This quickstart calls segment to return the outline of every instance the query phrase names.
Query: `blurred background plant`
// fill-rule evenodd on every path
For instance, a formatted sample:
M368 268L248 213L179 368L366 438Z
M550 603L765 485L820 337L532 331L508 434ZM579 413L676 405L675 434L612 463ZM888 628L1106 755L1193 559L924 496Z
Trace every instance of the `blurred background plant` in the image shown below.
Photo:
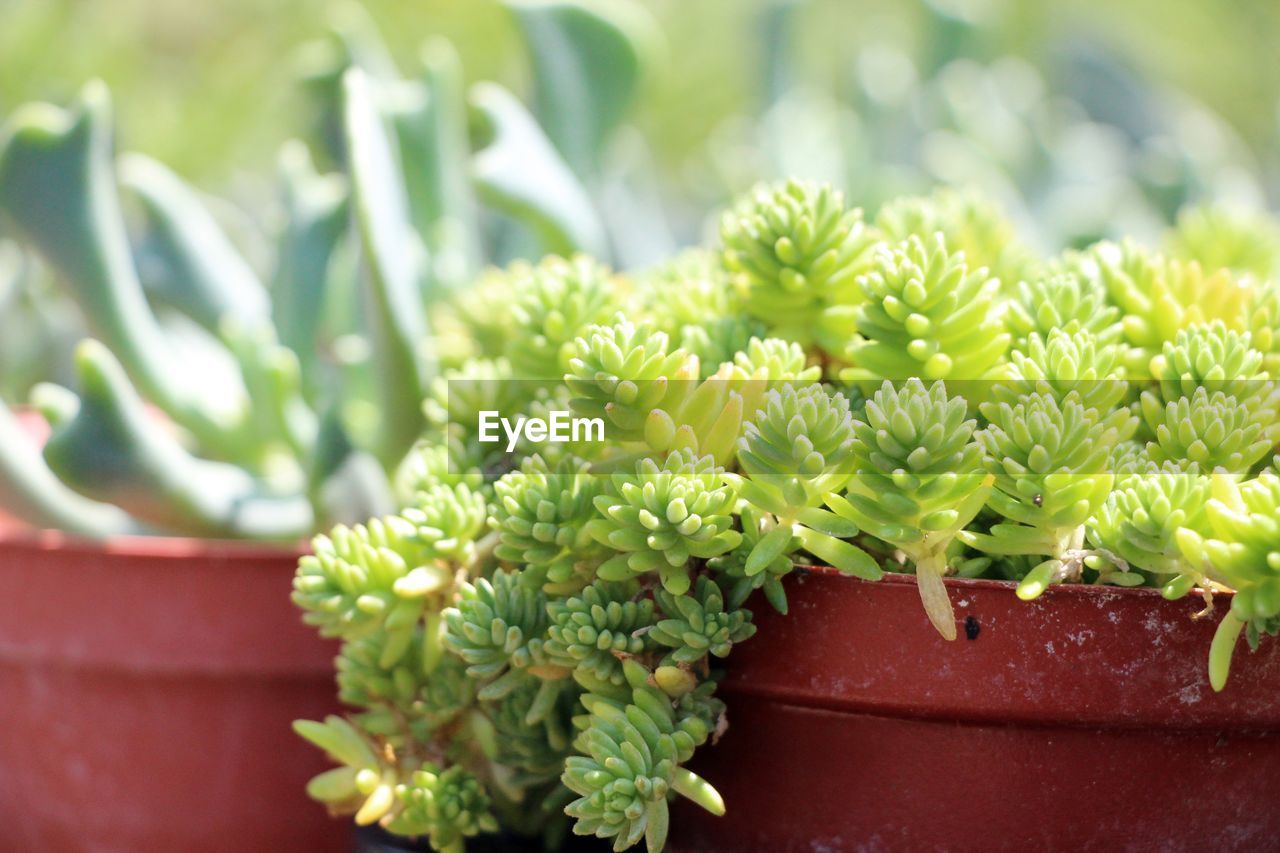
M385 276L416 282L428 315L435 297L474 280L485 266L581 249L621 269L643 268L715 230L708 214L759 180L785 176L829 181L883 230L899 237L957 223L917 221L926 209L912 202L881 210L885 200L950 184L978 190L1003 209L1031 249L1049 253L1110 236L1154 240L1187 204L1209 201L1243 209L1267 207L1275 195L1280 74L1268 54L1280 31L1280 14L1264 4L1208 5L1188 0L1061 4L984 0L865 0L747 0L555 3L550 0L436 0L424 5L371 0L361 6L299 0L195 6L142 1L7 0L0 4L0 117L32 98L71 103L86 79L102 78L113 93L116 121L92 95L83 114L99 134L96 171L109 173L113 150L128 151L117 168L137 288L157 316L185 315L164 333L181 341L213 334L247 385L264 381L258 359L279 343L297 359L301 394L333 449L348 441L371 450L387 473L419 423L414 388L385 395L388 336L360 300L386 290ZM32 399L57 422L77 412L64 386L81 385L93 353L73 361L74 342L92 332L119 352L138 330L121 327L106 335L92 300L121 287L117 270L102 281L57 286L46 263L68 282L68 243L19 250L11 238L45 227L21 193L10 193L8 221L0 215L0 395L11 404ZM389 129L391 174L353 174L347 153L354 102L371 101ZM248 302L270 303L271 333L227 327L227 276L255 292ZM955 195L954 216L976 227L969 253L1003 245L998 216ZM209 242L175 227L191 218L168 202L204 205L204 221L220 230L218 251L181 255ZM173 410L144 378L151 353L123 366L151 403ZM317 445L294 436L295 464L315 475ZM173 418L194 435L187 446L218 459L229 449L203 446L188 413ZM1006 279L1022 274L1016 256L981 257ZM359 66L370 92L353 99L343 72ZM306 267L307 239L322 239L323 269ZM419 353L417 392L433 379L431 353ZM412 336L416 310L382 312ZM406 243L390 247L381 237L405 220ZM300 283L332 278L322 300ZM25 190L41 197L83 190L46 186ZM250 469L265 475L268 456L257 446ZM409 269L377 269L402 251ZM215 256L234 253L234 274ZM347 227L348 186L356 224Z
M831 99L858 110L864 127L915 99L935 81L934 109L959 111L998 103L1017 110L1050 94L1074 99L1092 119L1114 125L1129 137L1172 136L1159 144L1217 145L1264 153L1276 142L1280 70L1269 61L1280 30L1280 15L1272 4L1186 0L1090 0L1069 4L999 0L865 0L852 4L841 0L650 0L667 48L639 104L638 123L667 171L698 158L709 134L784 102L775 125L806 101ZM280 59L316 36L332 3L327 0L284 0L266 5L245 0L198 5L129 0L90 4L70 0L7 0L0 4L0 115L34 98L65 102L89 77L102 77L114 91L129 95L120 105L125 144L162 160L203 186L216 186L269 169L275 147L301 128L306 106L295 97L293 67ZM365 4L397 60L408 62L428 34L447 37L465 58L469 80L494 79L521 91L528 82L517 30L497 0L432 0L423 4L370 0ZM967 62L938 77L957 58L996 68L984 92L962 92L974 69ZM1234 131L1218 126L1193 106L1210 103ZM987 133L1008 132L1009 117L997 114ZM984 122L974 113L963 129Z
M67 108L27 103L8 115L0 141L0 262L0 303L6 307L0 406L0 505L33 523L93 535L136 532L291 540L327 522L392 508L390 476L426 426L421 402L451 355L433 332L444 304L487 265L554 253L630 259L654 232L629 226L662 220L609 156L610 142L634 99L654 30L640 7L560 3L511 4L532 73L537 117L508 88L489 82L466 86L455 47L437 36L426 40L408 63L397 65L362 6L336 6L320 37L299 48L291 66L299 96L309 104L305 133L280 146L276 178L255 183L235 203L204 195L156 158L121 149L110 90L101 80L85 84ZM33 453L8 405L29 402L53 429L42 455Z

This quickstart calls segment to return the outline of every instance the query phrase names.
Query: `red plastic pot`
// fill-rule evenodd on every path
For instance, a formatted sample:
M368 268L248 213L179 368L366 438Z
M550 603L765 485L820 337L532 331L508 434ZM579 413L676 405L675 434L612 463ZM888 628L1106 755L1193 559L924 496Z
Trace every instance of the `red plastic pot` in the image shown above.
M1205 669L1216 618L1191 619L1204 603L1199 598L1168 602L1151 590L1056 586L1032 603L1019 601L1008 583L954 580L947 582L961 627L959 640L948 644L927 623L911 577L891 576L874 585L821 570L795 577L788 587L791 614L781 617L762 602L753 603L760 633L734 650L721 693L729 705L729 728L718 745L702 749L693 766L724 794L728 814L719 820L685 802L672 822L673 846L682 851L901 850L1124 850L1275 849L1280 839L1280 642L1265 640L1254 654L1241 642L1226 690L1213 693Z
M238 853L349 850L345 823L332 821L304 792L305 781L328 764L321 754L290 732L292 719L317 718L336 709L332 647L303 625L288 596L297 552L233 543L139 537L91 544L51 533L0 528L0 850L51 852L66 851L234 851Z

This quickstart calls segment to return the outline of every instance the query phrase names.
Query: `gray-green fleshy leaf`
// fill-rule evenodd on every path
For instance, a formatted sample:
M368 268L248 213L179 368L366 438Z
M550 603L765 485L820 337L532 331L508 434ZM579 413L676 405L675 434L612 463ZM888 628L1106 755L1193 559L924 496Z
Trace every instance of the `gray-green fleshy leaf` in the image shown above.
M635 99L644 70L645 56L653 28L642 5L616 1L605 3L582 0L509 0L504 4L512 11L530 53L538 117L548 136L576 173L586 178L599 170L601 155L610 134L625 117Z
M602 224L586 191L524 106L507 90L494 84L479 84L472 89L470 101L486 130L487 144L476 153L473 162L473 177L480 195L487 203L529 227L541 241L543 252L567 256L580 251L602 258L607 257L607 242Z
M61 276L95 334L108 344L147 397L206 442L224 445L243 415L243 400L203 396L182 369L149 307L132 260L111 163L111 110L108 92L99 81L84 87L76 110L64 111L45 105L31 105L14 116L0 148L0 208Z
M429 370L426 355L427 325L419 295L419 265L397 153L375 99L374 84L362 70L352 68L344 77L344 123L356 220L364 252L370 325L370 339L380 371L379 392L382 418L378 454L384 465L393 466L410 448L424 426L419 402L425 393Z
M216 334L223 320L230 318L250 326L266 321L269 311L268 293L257 275L229 239L195 191L164 165L144 155L130 153L121 156L118 168L121 187L140 203L147 223L141 256L150 262L139 266L145 285L161 299Z
M295 140L282 147L279 160L285 220L271 290L273 319L280 341L297 355L304 379L310 385L316 357L316 346L326 301L325 286L329 279L329 268L335 249L347 228L349 220L349 196L345 180L337 175L318 175L305 144Z
M53 528L97 538L137 531L137 526L125 512L116 507L91 500L68 488L48 468L31 437L11 411L0 401L0 504L5 510L32 525L43 528Z
M112 503L158 528L188 535L291 540L302 537L313 528L313 517L309 503L300 495L271 495L263 484L236 466L199 459L189 454L171 431L147 410L115 358L101 343L86 339L77 350L76 363L81 403L73 418L54 431L45 448L45 460L64 483L89 498Z
M445 289L463 285L474 278L482 264L476 201L469 177L470 155L465 94L459 57L446 39L430 40L422 51L422 78L395 87L398 93L390 112L399 146L413 224L429 249L429 296L438 296L437 286Z

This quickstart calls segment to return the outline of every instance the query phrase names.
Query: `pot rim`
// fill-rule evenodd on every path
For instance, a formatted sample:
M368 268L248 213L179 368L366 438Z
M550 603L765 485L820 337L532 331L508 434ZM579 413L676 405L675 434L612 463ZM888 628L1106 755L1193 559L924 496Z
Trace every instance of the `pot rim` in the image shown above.
M53 529L32 527L20 523L10 528L0 528L0 548L12 547L46 551L55 550L73 554L109 554L119 556L185 560L197 557L255 560L283 558L298 559L312 552L306 541L292 545L242 540L162 535L120 535L98 540ZM1078 583L1050 585L1039 597L1076 596L1129 597L1165 600L1157 589L1149 587L1126 587ZM795 571L799 576L812 575L867 584L915 585L915 574L888 570L877 582L846 575L831 566L795 564ZM951 590L1012 590L1017 586L1015 581L993 579L946 577L943 582ZM1194 589L1188 595L1203 599L1202 590ZM1214 596L1231 596L1230 592L1220 592Z
M1042 602L1047 598L1060 596L1107 597L1120 597L1143 598L1168 602L1155 587L1126 587L1098 584L1072 583L1057 583L1049 586L1034 601ZM801 575L814 575L829 579L844 579L854 583L873 584L888 583L894 585L915 586L916 578L913 573L888 571L878 580L872 581L845 574L832 567L812 565L795 565L795 571ZM944 583L951 591L974 590L1016 590L1017 582L1009 580L977 578L944 577ZM1203 590L1193 589L1184 599L1190 597L1203 598ZM1233 596L1232 592L1215 592L1215 598Z
M310 552L305 543L289 544L242 540L162 535L120 535L99 539L79 536L56 529L31 527L20 522L12 527L0 527L0 549L9 548L42 551L59 551L70 554L88 555L107 554L114 556L182 560L197 558L263 560L286 558L296 560Z

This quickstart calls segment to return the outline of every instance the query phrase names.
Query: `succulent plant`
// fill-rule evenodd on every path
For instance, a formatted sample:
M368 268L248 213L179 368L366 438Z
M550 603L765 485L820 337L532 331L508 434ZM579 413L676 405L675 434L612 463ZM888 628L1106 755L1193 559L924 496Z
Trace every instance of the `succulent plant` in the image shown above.
M552 782L560 775L571 739L572 713L578 703L564 701L576 697L576 687L569 678L549 680L525 679L496 702L480 702L478 706L492 727L491 742L486 745L487 757L502 773L494 779L496 790L519 799L523 792Z
M686 451L674 451L661 466L649 458L639 460L633 473L612 474L609 489L593 501L601 514L588 525L593 538L618 553L597 567L598 576L606 580L620 581L655 572L666 590L678 595L687 592L693 584L688 565L691 557L708 559L730 551L741 541L741 534L732 528L732 515L737 489L710 457L697 457Z
M557 381L564 375L574 351L574 343L581 328L598 323L608 323L619 306L620 294L610 272L587 257L579 256L566 260L552 255L517 277L510 289L520 296L510 309L513 317L512 337L507 341L505 353L509 362L520 365L520 376Z
M869 268L876 234L863 223L860 210L846 208L842 194L825 185L792 181L783 184L759 187L735 209L723 217L721 229L725 265L741 294L744 310L767 325L771 334L808 343L826 308L859 302L856 281L858 275Z
M1197 262L1207 270L1228 269L1236 273L1251 274L1260 279L1271 279L1280 273L1280 228L1267 216L1212 205L1186 208L1179 213L1175 228L1171 232L1168 240L1170 255Z
M644 838L650 852L663 849L669 827L668 792L681 794L715 814L723 814L724 804L713 788L683 765L711 731L698 714L678 715L668 696L648 684L648 672L636 662L626 662L623 669L630 695L620 700L589 693L582 698L589 715L577 740L583 754L568 758L562 781L579 796L565 810L576 819L574 833L612 839L614 850L623 850Z
M443 770L434 765L427 764L414 772L408 781L396 786L396 796L403 807L389 826L395 832L410 836L425 836L434 850L444 853L459 853L464 850L464 839L485 832L497 831L498 823L490 809L488 798L477 779L459 765Z
M788 383L769 391L753 421L747 424L739 446L739 461L747 477L741 482L743 497L765 515L766 532L754 531L759 538L741 566L745 579L760 576L774 562L802 548L842 571L870 579L878 579L881 571L869 554L844 539L857 535L857 527L820 507L824 496L841 488L854 473L854 426L847 398L838 392L833 394L818 384L796 385ZM785 598L779 590L774 596L781 599L785 610Z
M342 717L331 715L322 722L298 721L293 724L295 732L324 751L339 766L312 778L307 787L308 795L332 808L346 808L355 812L357 822L364 826L385 818L395 804L396 772L381 760L371 739Z
M874 269L859 279L866 300L856 308L856 326L861 338L851 342L846 353L853 366L841 373L846 380L902 380L917 376L927 379L984 379L1003 356L1011 339L996 308L999 283L983 268L970 268L963 255L953 252L942 232L925 239L914 235L896 248L880 248Z
M348 528L341 526L312 540L313 553L301 559L294 583L293 602L305 611L304 621L317 627L324 635L355 639L380 631L389 635L380 657L381 666L391 667L407 652L415 628L421 619L439 618L431 606L430 598L448 588L454 581L448 566L429 560L427 549L417 539L414 524L398 516Z
M733 365L728 372L732 378L765 380L776 383L786 381L802 382L819 380L822 370L816 366L809 366L804 349L797 342L776 338L756 338L752 337L729 361Z
M670 650L666 660L677 665L694 664L710 655L723 658L729 654L733 644L747 639L756 632L749 611L733 608L727 609L722 593L714 581L702 576L690 595L673 595L663 590L655 592L655 598L664 618L654 623L648 637L651 641Z
M446 437L439 444L421 442L407 455L395 473L393 482L396 499L402 505L409 505L418 494L440 484L451 486L466 484L473 492L485 492L486 486L483 470L485 460L477 445L469 444L455 438Z
M996 480L988 505L1004 520L992 526L988 533L966 531L959 535L966 544L993 555L1020 555L1044 557L1020 582L1017 595L1027 600L1036 597L1051 583L1068 578L1078 579L1083 566L1085 526L1112 490L1114 475L1107 470L1108 457L1126 428L1088 407L1071 391L1061 401L1055 395L1037 392L1024 396L1017 402L988 402L980 408L989 425L977 435L986 452L987 465Z
M1180 466L1169 463L1159 467L1149 462L1145 470L1125 478L1109 495L1088 524L1088 540L1097 548L1107 553L1090 564L1104 572L1116 569L1116 558L1123 561L1124 572L1141 582L1139 570L1159 577L1163 583L1162 592L1168 597L1176 597L1188 591L1203 578L1202 571L1184 558L1176 542L1179 528L1188 528L1202 535L1208 533L1206 507L1210 494L1210 479L1193 464Z
M568 669L579 667L601 681L622 682L622 660L642 654L648 646L643 632L654 624L654 604L652 599L637 597L630 584L597 581L569 598L548 602L548 611L551 621L545 650L550 662Z
M575 413L589 417L603 417L608 427L608 434L622 441L642 441L650 413L672 394L677 393L672 384L689 382L697 378L697 366L683 350L670 351L668 336L645 325L621 319L610 326L591 326L576 341L576 350L565 375L565 382L573 396L571 404Z
M602 549L587 535L585 523L595 516L594 499L601 492L598 478L586 476L588 462L569 455L552 464L535 454L525 459L519 470L507 473L494 484L495 498L491 521L500 538L493 552L498 558L523 568L522 579L527 583L540 582L550 589L570 589L581 568L593 569L602 558Z
M927 197L904 196L890 201L880 208L875 220L876 227L889 243L901 243L912 237L927 241L939 233L947 235L950 249L961 254L971 269L985 268L1000 281L1006 290L1010 290L1026 277L1033 255L1019 243L1014 226L989 199L976 193L943 188Z
M1220 320L1233 325L1239 324L1251 290L1250 286L1225 269L1206 269L1196 262L1165 258L1151 253L1129 241L1119 245L1108 243L1098 244L1077 260L1077 267L1083 274L1098 278L1107 290L1110 300L1124 312L1122 323L1126 340L1132 348L1131 371L1136 377L1146 375L1149 362L1178 331L1194 325Z
M533 64L542 127L513 95L492 83L466 90L457 58L447 42L432 41L411 77L402 79L357 14L314 52L304 83L321 107L323 133L310 144L291 140L281 153L282 198L265 220L281 223L249 237L271 250L260 264L202 197L163 165L137 154L114 155L110 97L101 83L87 85L70 111L37 104L16 111L0 135L0 211L6 235L40 256L85 320L87 339L76 351L72 388L46 388L40 393L54 433L44 457L30 454L6 407L0 415L0 502L32 523L98 537L126 532L296 541L337 522L350 523L394 509L390 477L423 430L423 394L439 375L431 324L456 289L476 276L490 244L499 263L515 255L495 233L518 235L526 254L574 257L531 266L498 336L523 369L557 382L581 318L606 319L619 297L601 266L576 256L583 249L600 256L637 229L607 226L593 197L606 167L602 151L633 100L641 63L641 26L619 23L613 11L571 2L511 8ZM564 88L607 93L599 115L585 122L558 95ZM586 56L604 60L612 73L585 86ZM318 173L316 163L337 162L339 173Z
M1126 397L1129 391L1118 345L1102 345L1092 332L1082 329L1072 332L1055 329L1042 339L1039 333L1032 332L1021 346L1010 353L1010 362L1005 371L1006 376L994 390L996 398L1015 403L1018 397L1036 391L1052 394L1061 401L1069 394L1075 393L1084 405L1101 413L1112 413Z
M1270 471L1242 484L1229 475L1215 474L1212 483L1212 498L1206 506L1209 533L1203 534L1189 527L1180 527L1176 534L1178 546L1192 566L1235 589L1229 612L1222 618L1210 652L1209 673L1214 690L1221 690L1225 685L1234 648L1241 632L1247 629L1250 644L1256 647L1260 634L1275 634L1280 628L1280 579L1277 526L1280 521L1280 478Z
M1268 279L1252 286L1245 308L1241 327L1250 332L1252 346L1263 354L1265 370L1273 377L1280 376L1280 280Z
M469 676L485 685L478 694L481 699L500 699L517 686L532 667L546 666L542 647L547 625L546 599L544 594L520 584L516 573L502 571L495 573L492 580L483 578L462 586L456 605L443 613L446 626L445 642L450 651L467 663Z
M476 688L460 659L445 655L430 671L430 680L424 684L423 630L419 629L412 638L403 657L390 667L382 663L386 644L394 641L395 635L381 632L345 642L336 661L339 698L349 706L366 709L352 718L364 732L376 735L401 748L429 739L433 733L458 721L475 699Z
M927 616L945 638L958 634L945 576L1013 581L1022 598L1034 598L1054 582L1147 586L1169 597L1236 593L1210 654L1212 683L1220 687L1239 633L1254 642L1280 628L1272 564L1280 479L1267 459L1280 439L1280 397L1270 385L1267 286L1226 269L1211 272L1128 245L1102 244L1047 260L1030 256L985 205L946 196L887 206L876 229L906 239L888 245L818 185L792 184L751 197L726 217L724 253L700 253L621 283L587 260L555 260L484 277L482 302L498 312L489 319L447 307L442 370L424 407L426 431L397 473L403 509L317 539L295 580L295 599L320 631L342 638L338 689L354 709L347 717L298 727L341 765L313 782L312 796L396 833L421 832L450 850L494 826L554 842L566 814L579 834L661 850L668 833L672 798L683 795L719 815L725 807L712 786L685 766L733 713L715 694L720 661L755 634L754 593L785 614L789 576L828 567L872 581L888 571L914 573ZM603 439L562 443L524 437L497 450L478 441L476 417L489 408L538 417L563 409L604 422ZM1014 286L973 269L953 244L1024 276ZM52 390L41 398L55 421L64 405ZM818 244L805 235L818 220L832 228ZM788 312L765 310L798 286ZM720 331L697 334L700 316ZM530 285L534 275L571 276Z
M1036 334L1045 340L1055 331L1070 334L1080 331L1092 332L1100 345L1114 343L1121 334L1120 309L1108 303L1105 289L1097 278L1087 277L1071 271L1057 271L1018 282L1013 296L1007 304L1006 322L1014 338L1014 350L1022 349L1031 335Z
M708 251L689 250L657 268L637 277L635 297L642 309L677 346L697 356L703 369L703 378L747 346L750 339L763 337L768 333L764 321L751 318L742 308L740 294L728 285L726 273L721 267L718 256Z
M1159 397L1152 392L1143 393L1141 411L1147 427L1154 436L1154 441L1148 443L1148 454L1154 461L1191 462L1210 472L1220 468L1233 473L1246 473L1271 450L1274 442L1270 435L1275 423L1275 406L1257 407L1221 391L1210 392L1204 387L1197 387L1190 396L1178 398L1162 406Z
M756 508L748 500L740 509L743 540L734 550L708 560L708 566L719 574L727 591L727 601L730 607L741 607L754 590L761 589L769 603L779 612L785 614L788 610L786 595L781 580L795 569L792 555L802 547L799 539L795 537L783 544L781 551L767 561L758 556L752 560L761 541L778 527L772 514Z
M1263 390L1267 374L1263 371L1263 355L1252 348L1250 334L1229 329L1220 319L1209 324L1196 325L1180 330L1172 341L1166 341L1160 354L1151 359L1151 374L1160 384L1160 394L1166 402L1190 395L1201 386L1210 392L1220 391L1244 400Z
M928 386L914 378L898 388L888 381L867 401L863 416L853 424L856 438L852 446L856 469L844 493L829 494L825 500L838 516L854 521L862 530L904 552L913 563L922 602L932 624L948 641L956 638L955 618L942 579L947 570L951 543L987 502L992 479L982 468L982 448L974 437L975 420L966 420L966 402L961 398L949 398L943 381Z

